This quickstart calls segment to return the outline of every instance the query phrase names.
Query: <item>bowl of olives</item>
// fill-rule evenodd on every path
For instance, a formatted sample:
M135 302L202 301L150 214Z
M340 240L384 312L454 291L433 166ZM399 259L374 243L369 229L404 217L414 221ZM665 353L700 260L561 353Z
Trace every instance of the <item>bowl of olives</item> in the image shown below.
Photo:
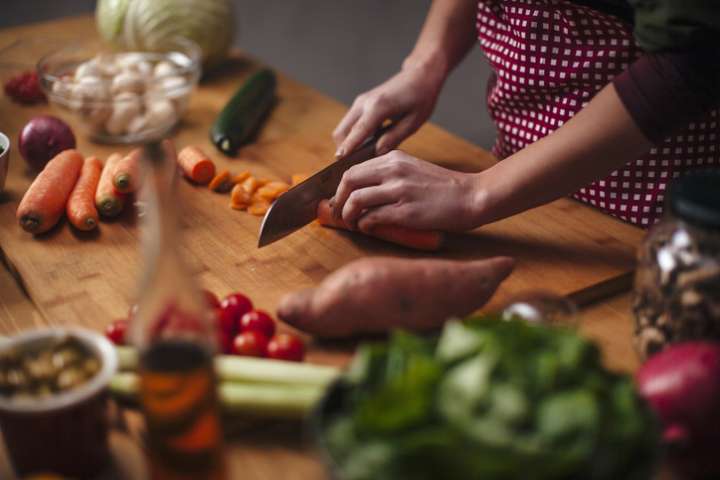
M106 388L117 368L117 358L112 344L100 334L88 330L72 328L49 328L21 333L0 342L0 424L7 449L16 472L21 477L34 473L51 471L65 476L85 478L96 474L106 467L109 460L107 402Z

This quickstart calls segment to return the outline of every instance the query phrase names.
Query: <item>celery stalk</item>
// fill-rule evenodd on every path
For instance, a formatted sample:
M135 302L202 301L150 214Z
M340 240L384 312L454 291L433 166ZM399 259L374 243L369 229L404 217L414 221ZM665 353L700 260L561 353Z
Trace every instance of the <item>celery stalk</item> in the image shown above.
M265 384L251 383L247 384L232 382L221 382L218 387L218 393L221 406L225 412L232 414L240 414L255 417L267 417L285 419L296 419L304 417L315 405L324 393L324 387L320 385L299 385ZM120 372L113 377L109 385L110 392L117 398L128 401L136 401L139 387L139 375L131 372Z
M334 367L276 360L224 355L217 355L214 359L215 370L220 382L263 383L290 385L301 385L323 387L338 377L340 370ZM135 371L138 366L138 358L137 351L131 347L116 346L120 371Z

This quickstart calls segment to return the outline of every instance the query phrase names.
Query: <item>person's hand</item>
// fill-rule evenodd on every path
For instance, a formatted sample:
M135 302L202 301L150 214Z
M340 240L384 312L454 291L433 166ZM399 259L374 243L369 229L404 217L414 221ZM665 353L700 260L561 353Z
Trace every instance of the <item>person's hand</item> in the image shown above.
M441 72L425 67L407 64L399 73L375 88L358 96L347 113L333 132L333 138L338 148L335 156L340 157L353 151L388 119L392 119L395 123L394 127L379 139L376 147L378 154L384 154L395 148L406 138L416 131L430 116L434 108L445 77Z
M476 227L476 214L482 206L483 190L477 186L477 175L449 170L413 157L401 151L396 150L354 166L345 172L334 197L331 201L334 216L342 219L349 226L370 234L376 225L394 225L418 229L435 229L447 231L465 231Z

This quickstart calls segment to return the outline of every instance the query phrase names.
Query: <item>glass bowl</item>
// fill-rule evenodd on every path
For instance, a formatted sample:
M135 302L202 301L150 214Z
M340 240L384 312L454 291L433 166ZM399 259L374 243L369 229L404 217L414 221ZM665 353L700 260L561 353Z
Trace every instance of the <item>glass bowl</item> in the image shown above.
M190 96L198 81L201 73L201 53L196 44L184 38L178 38L167 43L164 51L115 51L98 42L74 43L43 56L38 63L37 68L40 84L50 102L71 125L80 124L91 139L103 143L133 144L160 138L174 128L187 108Z

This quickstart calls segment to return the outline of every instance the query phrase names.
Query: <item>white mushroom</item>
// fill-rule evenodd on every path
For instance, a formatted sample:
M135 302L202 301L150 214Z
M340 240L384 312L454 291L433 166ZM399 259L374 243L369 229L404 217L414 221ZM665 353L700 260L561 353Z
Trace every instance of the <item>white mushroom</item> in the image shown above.
M94 59L81 63L76 69L73 77L77 80L79 80L85 77L97 77L102 74L97 64Z
M127 132L130 134L137 134L143 132L148 126L148 115L138 115L130 121L127 127Z
M124 92L129 92L138 94L143 92L145 88L145 79L139 74L129 71L123 71L114 77L111 84L111 92L115 95Z
M166 61L164 60L159 62L155 65L153 73L155 77L167 77L175 74L178 70L177 66L172 62Z
M132 70L136 70L136 65L142 62L146 61L145 57L142 53L134 52L130 52L126 53L116 54L115 61L116 65L119 69Z
M150 62L146 61L138 62L134 67L135 71L144 77L148 77L152 76L153 72L153 66Z
M106 86L102 80L98 77L92 76L85 76L71 86L71 97L70 108L77 109L84 109L91 108L94 104L107 100L108 94Z
M155 128L168 127L175 123L177 117L172 102L166 99L153 99L147 106L148 127Z
M113 110L105 124L106 131L112 135L118 135L126 133L129 125L133 119L141 114L142 106L139 96L131 92L124 92L115 96L113 100Z
M98 69L99 73L105 77L112 77L116 75L120 72L120 68L116 64L115 55L107 53L102 53L97 55L94 59Z

